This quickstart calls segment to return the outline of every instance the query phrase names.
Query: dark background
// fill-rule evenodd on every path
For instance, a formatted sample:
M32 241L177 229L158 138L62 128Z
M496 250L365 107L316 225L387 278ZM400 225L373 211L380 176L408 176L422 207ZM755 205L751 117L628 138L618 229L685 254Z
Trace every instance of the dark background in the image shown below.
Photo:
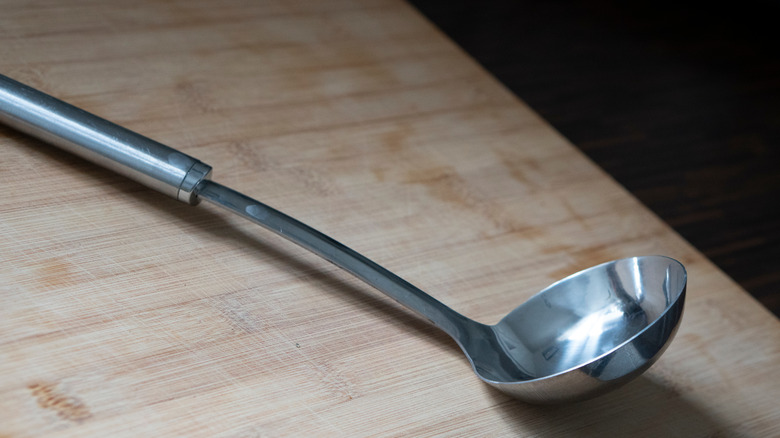
M410 0L414 6L572 142L767 307L780 317L780 65L780 30L778 10L772 2L746 1L703 6L664 2L482 0L478 1Z

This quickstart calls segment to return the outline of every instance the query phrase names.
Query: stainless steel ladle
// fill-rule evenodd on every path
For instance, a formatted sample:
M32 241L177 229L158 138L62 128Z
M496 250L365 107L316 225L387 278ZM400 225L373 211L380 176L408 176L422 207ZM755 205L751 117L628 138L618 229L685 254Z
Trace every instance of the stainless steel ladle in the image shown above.
M684 267L675 260L660 256L637 257L613 261L577 273L548 287L511 312L496 325L486 325L466 318L384 268L316 230L268 206L210 180L211 167L187 155L114 124L4 76L0 74L0 120L6 124L117 172L181 201L194 205L203 200L238 214L298 244L346 270L419 314L452 337L462 348L477 375L487 383L522 400L539 403L571 401L592 397L622 384L642 373L661 355L675 334L682 315L687 279Z

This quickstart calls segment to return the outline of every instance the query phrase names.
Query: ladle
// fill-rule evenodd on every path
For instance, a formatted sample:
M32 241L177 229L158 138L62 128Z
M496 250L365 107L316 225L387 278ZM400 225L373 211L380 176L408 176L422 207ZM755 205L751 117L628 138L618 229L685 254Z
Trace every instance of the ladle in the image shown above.
M511 312L496 325L484 325L461 315L394 274L340 243L277 210L210 180L211 167L187 155L93 115L0 74L0 120L6 124L117 172L192 206L203 200L240 215L296 243L344 269L421 315L453 338L463 350L477 375L487 383L522 400L539 403L571 401L592 397L622 384L642 373L661 355L675 334L681 318L686 288L686 271L678 261L662 256L643 256L612 261L577 273L548 287Z

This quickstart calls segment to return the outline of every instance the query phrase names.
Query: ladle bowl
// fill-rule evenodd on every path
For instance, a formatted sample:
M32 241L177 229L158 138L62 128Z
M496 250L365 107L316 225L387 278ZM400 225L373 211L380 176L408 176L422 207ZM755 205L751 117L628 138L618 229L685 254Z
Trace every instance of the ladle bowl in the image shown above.
M495 325L489 326L465 319L454 337L469 359L476 374L487 383L522 400L538 403L553 403L591 398L630 381L652 365L668 346L677 330L682 316L687 282L685 269L678 261L662 256L643 256L612 261L581 271L551 285L511 312Z

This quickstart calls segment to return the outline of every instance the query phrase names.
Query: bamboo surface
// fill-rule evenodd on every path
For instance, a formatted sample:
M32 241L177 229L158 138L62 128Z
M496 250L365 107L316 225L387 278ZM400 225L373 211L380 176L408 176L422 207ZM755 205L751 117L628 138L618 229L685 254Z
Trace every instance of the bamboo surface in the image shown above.
M454 342L392 301L320 259L246 221L205 205L190 207L9 129L0 126L0 361L0 437L169 436L240 437L269 436L520 436L577 434L581 436L780 436L780 322L748 295L404 3L396 1L120 2L1 0L0 9L0 72L203 160L215 168L214 179L294 216L361 252L469 317L492 324L546 285L586 267L628 255L665 254L684 262L689 272L688 301L679 334L659 362L634 383L606 396L573 405L541 407L519 403L481 383Z

